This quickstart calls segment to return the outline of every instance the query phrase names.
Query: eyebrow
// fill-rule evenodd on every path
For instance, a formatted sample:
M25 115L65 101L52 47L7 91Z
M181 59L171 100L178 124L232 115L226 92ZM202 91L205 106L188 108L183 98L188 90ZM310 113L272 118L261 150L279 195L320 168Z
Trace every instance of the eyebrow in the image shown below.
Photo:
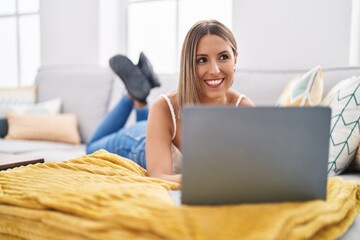
M220 55L221 55L225 53L229 53L230 52L226 50L224 51L223 51L217 54Z
M206 54L199 53L201 54L196 54L196 57L205 56L209 56ZM217 54L217 55L221 55L225 53L229 53L230 52L226 50L224 51L223 51Z

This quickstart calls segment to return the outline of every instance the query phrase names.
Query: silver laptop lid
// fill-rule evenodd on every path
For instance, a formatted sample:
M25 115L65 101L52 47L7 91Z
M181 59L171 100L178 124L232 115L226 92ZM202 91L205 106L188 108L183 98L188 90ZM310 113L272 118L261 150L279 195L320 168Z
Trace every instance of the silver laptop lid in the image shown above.
M183 155L182 178L182 204L227 204L290 201L300 201L326 198L327 168L329 149L329 138L331 109L326 107L302 108L257 107L253 108L218 107L190 107L183 110L183 136L182 151Z

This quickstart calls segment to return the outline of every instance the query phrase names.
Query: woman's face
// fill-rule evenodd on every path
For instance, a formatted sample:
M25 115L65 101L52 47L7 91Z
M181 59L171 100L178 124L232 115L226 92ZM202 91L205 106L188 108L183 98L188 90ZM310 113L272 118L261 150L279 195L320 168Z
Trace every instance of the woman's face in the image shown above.
M206 34L199 41L196 53L196 61L198 72L197 72L202 90L202 100L204 102L223 98L232 84L235 66L236 62L236 58L230 45L222 38L216 35Z

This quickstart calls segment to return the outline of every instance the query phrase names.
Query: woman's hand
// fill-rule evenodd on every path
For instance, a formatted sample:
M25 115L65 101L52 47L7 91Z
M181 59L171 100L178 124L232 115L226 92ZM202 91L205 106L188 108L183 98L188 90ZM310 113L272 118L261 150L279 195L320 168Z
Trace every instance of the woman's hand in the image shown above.
M178 174L172 175L163 174L161 175L152 175L154 176L149 175L149 177L151 177L158 178L163 180L170 181L181 184L182 178L182 174Z

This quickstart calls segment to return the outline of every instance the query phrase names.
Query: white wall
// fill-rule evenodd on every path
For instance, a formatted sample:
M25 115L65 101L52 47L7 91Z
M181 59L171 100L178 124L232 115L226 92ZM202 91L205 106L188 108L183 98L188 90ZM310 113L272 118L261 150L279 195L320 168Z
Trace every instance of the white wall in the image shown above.
M306 69L318 65L325 67L344 66L349 65L349 55L351 19L351 0L233 0L233 30L239 43L239 56L238 67L245 68L279 69L283 68ZM126 36L122 33L126 31L126 0L40 0L41 34L41 55L42 65L67 64L90 64L106 66L109 58L114 53L126 54Z
M360 65L360 0L352 0L351 28L350 41L349 63L353 66L357 66Z
M233 30L239 43L239 52L238 67L247 68L276 69L286 68L299 69L305 69L320 65L323 67L345 66L349 64L349 46L351 11L351 0L267 0L233 0Z
M122 54L126 54L126 43L127 39L125 35L121 32L126 30L126 14L126 1L122 0L107 0L103 1L99 0L99 32L100 30L99 39L99 62L100 66L107 67L109 64L109 59L116 54L120 53Z
M40 0L41 48L41 62L42 66L62 64L70 65L83 64L98 64L99 60L99 11L98 0Z

